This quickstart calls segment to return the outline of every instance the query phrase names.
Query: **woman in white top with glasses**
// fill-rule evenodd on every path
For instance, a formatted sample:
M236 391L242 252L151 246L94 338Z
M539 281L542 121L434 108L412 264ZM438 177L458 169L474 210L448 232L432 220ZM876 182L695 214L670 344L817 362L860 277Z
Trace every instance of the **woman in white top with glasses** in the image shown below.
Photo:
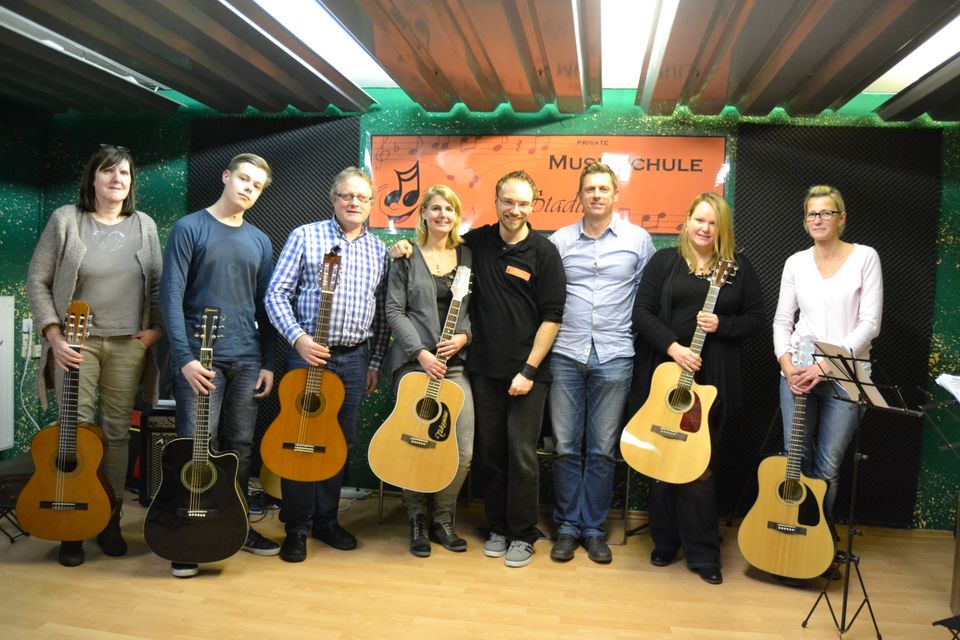
M823 511L831 519L840 467L847 447L857 427L860 412L837 383L823 379L823 372L831 373L826 362L798 368L793 365L791 356L803 336L842 347L857 358L869 359L871 342L879 334L883 300L882 272L878 255L874 248L841 240L848 215L841 194L833 186L819 185L809 188L804 201L803 225L813 240L813 246L789 257L785 262L773 327L774 348L782 370L780 392L785 444L790 442L794 397L803 394L807 395L803 468L804 474L826 480L829 484Z

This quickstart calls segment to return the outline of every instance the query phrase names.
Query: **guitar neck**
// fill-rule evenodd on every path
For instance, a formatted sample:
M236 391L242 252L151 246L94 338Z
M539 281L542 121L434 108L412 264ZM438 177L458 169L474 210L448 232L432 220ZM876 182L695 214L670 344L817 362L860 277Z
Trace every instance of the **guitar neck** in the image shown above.
M70 368L64 375L60 402L59 421L60 428L58 445L60 454L72 455L76 453L78 414L79 369ZM74 351L79 352L79 348L72 347Z
M712 313L715 308L717 300L721 287L715 284L711 284L704 304L702 308L702 312L707 313ZM689 348L695 355L700 355L706 338L706 333L697 325ZM693 381L694 373L685 371L681 375L679 385L685 388L689 388Z
M321 290L319 307L315 331L313 337L314 343L327 345L329 341L329 330L332 310L333 290ZM306 385L306 391L313 393L319 392L322 382L324 368L319 366L310 366L308 371Z
M794 405L790 441L788 451L787 469L786 474L787 479L796 481L800 479L802 454L805 443L805 411L807 396L802 394L794 396Z
M198 393L195 415L195 429L193 445L193 461L198 464L208 463L210 434L209 425L209 394ZM202 366L208 370L212 369L213 363L212 348L201 348L200 361Z
M441 334L440 341L451 340L454 334L458 319L461 305L461 301L457 299L452 299ZM430 378L427 387L426 395L434 399L438 397L441 384L440 380ZM448 357L440 355L438 350L436 357L441 363L446 364Z

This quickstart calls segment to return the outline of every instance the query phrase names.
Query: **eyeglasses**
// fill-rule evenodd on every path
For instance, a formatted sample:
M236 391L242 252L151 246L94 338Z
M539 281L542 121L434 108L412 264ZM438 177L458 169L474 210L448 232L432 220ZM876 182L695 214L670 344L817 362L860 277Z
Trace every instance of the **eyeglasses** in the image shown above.
M121 152L130 153L129 149L123 146L108 144L101 143L98 147L102 150L108 150L115 149Z
M511 199L498 197L498 199L505 208L511 211L514 207L518 207L522 211L529 210L532 206L532 202L526 201L515 201Z
M355 197L361 204L366 204L371 201L372 197L367 195L346 193L337 193L336 196L344 203L351 203Z
M822 220L830 220L841 212L837 211L829 210L824 210L822 211L814 211L805 213L805 219L811 222L817 218L819 218Z

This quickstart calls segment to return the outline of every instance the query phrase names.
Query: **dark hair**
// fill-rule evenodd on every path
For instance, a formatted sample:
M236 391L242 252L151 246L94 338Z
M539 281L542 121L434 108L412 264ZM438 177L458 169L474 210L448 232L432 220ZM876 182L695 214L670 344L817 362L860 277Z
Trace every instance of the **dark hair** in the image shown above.
M97 208L96 195L93 184L97 171L108 171L126 161L130 170L130 186L128 194L122 204L120 215L130 215L136 211L135 190L136 185L134 163L129 149L111 145L101 145L99 149L89 158L81 178L78 208L86 212L95 212Z

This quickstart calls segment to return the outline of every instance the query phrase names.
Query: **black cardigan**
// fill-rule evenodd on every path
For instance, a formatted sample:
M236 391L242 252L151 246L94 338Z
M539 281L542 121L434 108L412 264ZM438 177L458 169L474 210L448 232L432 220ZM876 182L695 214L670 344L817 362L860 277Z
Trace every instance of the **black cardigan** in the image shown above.
M642 406L649 393L651 377L656 366L670 359L665 350L674 342L689 347L695 328L695 314L703 307L709 284L691 273L676 247L658 250L645 267L635 301L633 317L634 330L637 335L633 388L635 401ZM698 383L714 385L727 413L740 406L742 397L741 370L741 343L744 338L758 334L766 324L759 281L750 263L742 253L736 256L738 271L720 290L714 311L719 317L718 331L707 334L701 354L703 365L694 377ZM684 286L695 282L701 284L702 294L696 299L674 300L674 286L684 280ZM675 315L683 308L683 318Z

